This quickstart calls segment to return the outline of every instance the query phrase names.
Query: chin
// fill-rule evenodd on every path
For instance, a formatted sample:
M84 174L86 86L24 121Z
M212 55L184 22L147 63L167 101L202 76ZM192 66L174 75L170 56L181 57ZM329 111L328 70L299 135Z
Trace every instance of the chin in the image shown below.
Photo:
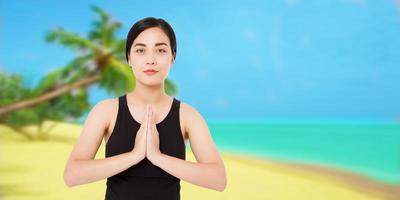
M161 80L150 80L146 79L148 80L143 80L139 81L144 85L149 86L155 86L162 85L163 81Z

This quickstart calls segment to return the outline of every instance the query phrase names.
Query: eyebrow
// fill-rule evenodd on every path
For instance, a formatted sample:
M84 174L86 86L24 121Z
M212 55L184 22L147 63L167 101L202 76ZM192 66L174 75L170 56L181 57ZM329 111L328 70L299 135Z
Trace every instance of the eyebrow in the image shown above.
M155 46L159 46L163 45L168 46L166 43L162 42L158 43L156 43ZM137 43L133 46L135 47L136 46L144 46L145 48L146 45L142 43Z

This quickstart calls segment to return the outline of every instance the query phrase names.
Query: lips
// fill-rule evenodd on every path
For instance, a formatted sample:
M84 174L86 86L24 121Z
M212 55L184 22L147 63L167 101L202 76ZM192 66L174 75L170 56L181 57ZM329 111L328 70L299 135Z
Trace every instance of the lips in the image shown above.
M156 70L152 69L148 69L143 72L159 72Z
M152 69L148 69L144 71L147 75L153 75L157 73L159 71Z

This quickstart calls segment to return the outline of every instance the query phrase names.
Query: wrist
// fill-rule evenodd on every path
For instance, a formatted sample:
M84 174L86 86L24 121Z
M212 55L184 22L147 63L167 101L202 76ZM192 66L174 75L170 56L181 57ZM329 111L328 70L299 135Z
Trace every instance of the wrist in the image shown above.
M149 160L153 163L151 164L157 165L155 166L159 166L160 161L162 158L163 154L160 152L156 153L154 153Z
M139 162L143 159L145 158L139 154L141 153L137 152L139 151L133 150L130 152L130 157L133 162L133 164L135 164Z

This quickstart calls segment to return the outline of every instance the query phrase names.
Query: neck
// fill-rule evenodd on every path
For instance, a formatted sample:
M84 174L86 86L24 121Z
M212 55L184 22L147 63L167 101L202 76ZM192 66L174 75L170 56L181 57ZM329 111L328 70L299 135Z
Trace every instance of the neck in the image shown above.
M168 96L165 92L164 89L164 83L157 85L152 86L144 85L137 81L136 84L135 89L131 92L126 95L128 95L130 99L135 99L135 103L136 102L142 105L150 104L151 105L155 105L159 104L169 97Z

